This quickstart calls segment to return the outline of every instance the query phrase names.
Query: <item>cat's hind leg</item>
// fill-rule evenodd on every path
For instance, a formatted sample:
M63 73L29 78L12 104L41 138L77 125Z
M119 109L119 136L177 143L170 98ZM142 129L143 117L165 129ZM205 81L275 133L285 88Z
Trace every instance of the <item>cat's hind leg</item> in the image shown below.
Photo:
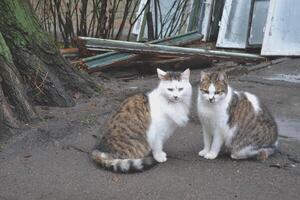
M256 156L258 160L264 161L276 151L276 147L271 146L273 147L259 148L259 149L253 146L249 145L249 146L243 148L237 151L235 150L232 151L231 156L232 159L244 159L251 158Z
M276 149L275 147L271 147L267 148L261 148L258 153L257 155L257 159L261 161L264 161L268 159L271 155L275 153Z
M234 147L231 153L231 158L234 159L246 159L254 156L258 154L259 152L259 150L255 147L251 145L244 147L240 149L235 149Z

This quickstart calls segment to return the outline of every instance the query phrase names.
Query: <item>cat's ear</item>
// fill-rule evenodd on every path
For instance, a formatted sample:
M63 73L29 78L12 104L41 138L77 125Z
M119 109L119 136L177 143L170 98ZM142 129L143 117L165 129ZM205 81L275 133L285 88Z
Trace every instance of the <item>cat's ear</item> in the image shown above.
M166 75L166 72L158 68L157 69L157 73L160 80L163 80L165 75Z
M181 78L187 80L189 80L190 74L190 69L188 68L183 72L181 74Z
M219 72L218 76L218 80L221 81L227 82L228 80L228 78L225 72L223 71L221 72Z
M208 75L208 73L203 71L201 71L200 74L200 82L202 82Z

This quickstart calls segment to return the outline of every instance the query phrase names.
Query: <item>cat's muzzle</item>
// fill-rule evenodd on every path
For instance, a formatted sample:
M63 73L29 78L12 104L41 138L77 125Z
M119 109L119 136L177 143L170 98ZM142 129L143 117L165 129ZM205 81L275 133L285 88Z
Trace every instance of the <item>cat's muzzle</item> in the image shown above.
M215 101L215 98L213 97L211 98L209 98L209 102L212 103L216 102Z

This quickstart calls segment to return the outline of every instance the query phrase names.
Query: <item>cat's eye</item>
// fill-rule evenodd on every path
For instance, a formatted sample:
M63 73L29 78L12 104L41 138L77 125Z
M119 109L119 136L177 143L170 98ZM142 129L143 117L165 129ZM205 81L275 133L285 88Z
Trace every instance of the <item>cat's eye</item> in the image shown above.
M184 89L182 88L177 89L180 91L181 91Z
M207 90L202 90L202 92L208 94L210 92Z
M215 94L219 94L223 92L221 91L216 91Z
M166 88L170 91L173 91L173 88Z

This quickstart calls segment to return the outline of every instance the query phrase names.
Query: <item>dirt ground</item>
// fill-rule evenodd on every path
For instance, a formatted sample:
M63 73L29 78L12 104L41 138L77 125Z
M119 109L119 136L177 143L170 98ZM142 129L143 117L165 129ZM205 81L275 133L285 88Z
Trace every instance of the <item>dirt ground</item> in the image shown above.
M266 105L270 108L278 123L280 132L280 141L279 152L264 163L254 160L237 161L231 160L225 150L214 160L207 160L197 155L203 145L201 131L201 127L195 114L196 106L192 107L190 123L184 128L178 129L166 145L165 149L168 154L168 161L142 173L125 175L113 173L99 169L90 159L89 153L101 136L101 128L108 117L122 100L133 93L149 91L157 85L156 75L139 76L133 80L123 81L113 78L108 74L96 78L102 85L99 96L89 100L78 98L77 106L70 108L59 108L37 107L42 121L30 124L17 135L0 144L0 200L79 200L86 199L90 200L109 199L224 199L298 199L300 195L300 96L300 59L287 59L275 64L260 68L256 66L237 66L230 70L231 84L234 88L249 91L259 96ZM194 86L194 98L197 94L196 83L200 70L192 70L192 76L191 81ZM219 64L219 68L214 66L211 70L219 69L223 64Z

